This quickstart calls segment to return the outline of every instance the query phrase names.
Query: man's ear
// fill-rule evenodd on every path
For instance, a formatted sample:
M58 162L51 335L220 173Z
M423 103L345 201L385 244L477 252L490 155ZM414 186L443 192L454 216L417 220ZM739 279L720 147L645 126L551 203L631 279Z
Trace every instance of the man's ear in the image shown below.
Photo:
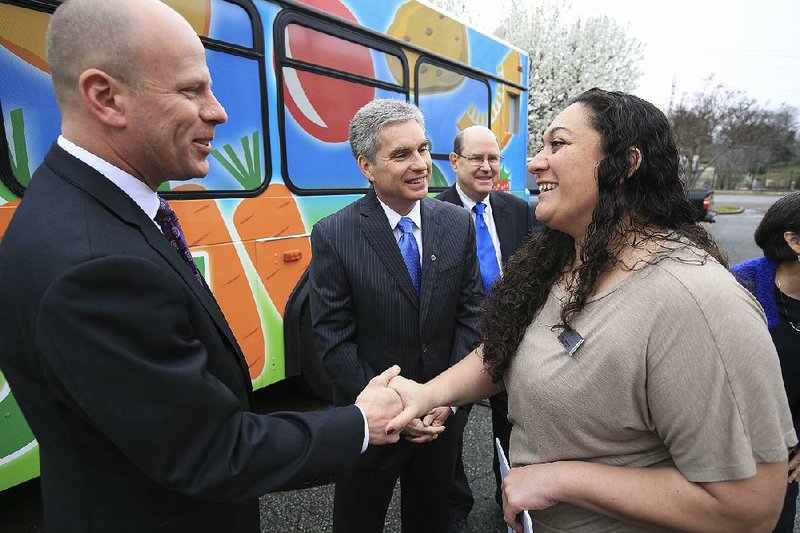
M127 118L125 114L125 100L130 91L128 87L110 75L100 69L90 68L81 74L78 81L79 94L82 102L86 109L102 123L110 127L119 128L127 126Z
M637 147L632 146L628 148L629 169L627 177L631 177L639 168L642 162L643 158L641 152Z
M453 171L457 171L457 162L458 156L455 152L451 152L449 155L449 161L453 170Z
M359 168L362 173L370 182L374 182L374 177L372 171L372 163L369 162L367 158L362 155L358 155L357 164Z

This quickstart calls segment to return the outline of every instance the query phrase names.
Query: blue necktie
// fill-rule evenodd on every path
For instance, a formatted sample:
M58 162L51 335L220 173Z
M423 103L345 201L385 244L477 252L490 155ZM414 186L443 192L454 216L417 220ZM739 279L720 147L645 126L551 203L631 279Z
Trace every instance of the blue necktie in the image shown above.
M419 295L421 274L420 255L417 243L412 231L413 223L411 219L407 217L402 217L397 226L401 229L402 234L398 242L401 254L410 276L413 286Z
M486 205L482 203L477 203L473 208L475 215L475 221L477 248L477 252L485 294L488 296L494 283L500 275L500 269L497 261L495 248L489 231L484 218L484 212Z

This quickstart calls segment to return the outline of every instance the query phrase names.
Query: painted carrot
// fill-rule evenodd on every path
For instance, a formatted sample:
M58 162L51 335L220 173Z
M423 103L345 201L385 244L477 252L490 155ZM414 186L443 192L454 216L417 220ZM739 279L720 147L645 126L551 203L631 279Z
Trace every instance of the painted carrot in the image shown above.
M207 252L209 259L209 267L207 280L244 354L248 365L251 378L255 379L262 373L265 363L265 341L261 323L254 298L243 267L226 226L222 215L215 201L210 199L196 199L192 200L173 201L171 205L181 221L183 230L190 248L194 251ZM200 185L186 184L175 187L174 191L191 191L204 190ZM244 243L248 250L249 255L253 256L253 243Z
M243 199L237 207L234 216L234 223L240 237L247 245L247 250L261 280L279 314L283 317L289 296L310 262L310 243L304 223L293 195L284 184L274 183L269 185L265 192L256 197ZM251 136L241 137L243 158L228 144L224 145L222 151L214 150L212 155L239 183L246 190L256 189L262 182L260 134L256 131ZM295 235L302 236L288 240L279 238Z
M310 243L305 226L293 195L284 184L274 183L269 186L264 193L256 197L246 199L241 202L234 213L234 223L243 242L253 241L255 246L247 248L256 267L259 276L279 313L283 317L287 302L292 291L310 262L311 252ZM294 235L302 235L289 241L277 238ZM273 238L269 240L258 240L266 237ZM293 254L285 257L284 253Z
M20 199L15 199L0 206L0 239L1 241L12 217L16 210L16 208L20 202Z

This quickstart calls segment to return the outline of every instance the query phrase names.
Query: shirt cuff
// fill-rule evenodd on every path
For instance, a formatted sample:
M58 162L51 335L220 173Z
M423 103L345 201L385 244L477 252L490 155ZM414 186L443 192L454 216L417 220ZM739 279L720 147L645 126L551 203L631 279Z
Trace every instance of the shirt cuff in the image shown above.
M366 415L363 410L360 406L356 405L360 412L364 420L364 437L360 453L364 453L368 447L369 441L369 428L367 419Z

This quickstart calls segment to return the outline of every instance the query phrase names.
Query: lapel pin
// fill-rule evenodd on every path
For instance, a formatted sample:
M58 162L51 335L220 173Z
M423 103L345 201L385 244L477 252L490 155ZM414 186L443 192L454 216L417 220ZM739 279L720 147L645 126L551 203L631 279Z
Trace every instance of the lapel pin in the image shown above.
M436 260L436 256L432 254L431 257L431 261L435 261Z

